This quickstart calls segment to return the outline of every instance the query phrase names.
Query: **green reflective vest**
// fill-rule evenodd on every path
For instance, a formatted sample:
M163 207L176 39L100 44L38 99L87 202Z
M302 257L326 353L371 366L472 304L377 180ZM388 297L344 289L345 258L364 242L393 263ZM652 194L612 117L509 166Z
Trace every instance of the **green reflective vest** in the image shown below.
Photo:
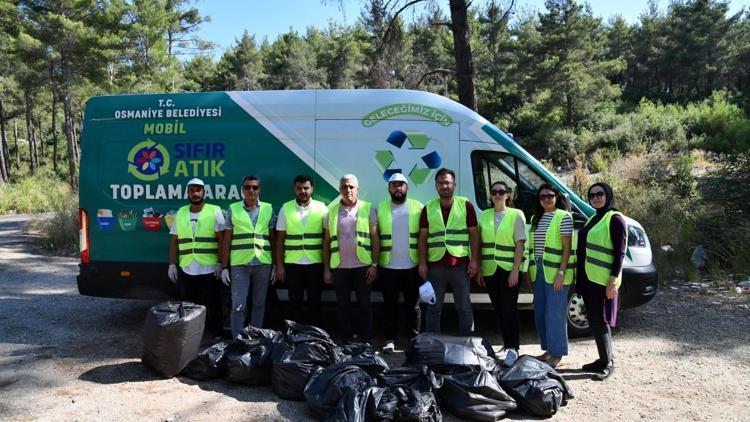
M356 222L356 257L363 263L368 265L372 264L372 250L370 234L370 219L371 205L369 202L358 200L359 205ZM337 268L340 264L340 256L337 232L338 215L340 206L340 202L338 201L333 204L329 205L328 226L330 237L331 258L330 267Z
M445 254L446 250L454 257L466 257L470 255L469 235L466 221L467 215L466 204L467 198L458 196L454 196L452 205L446 225L443 220L440 203L440 198L435 198L427 203L428 235L427 243L428 251L428 261L433 262L439 261Z
M230 258L232 266L236 266L248 264L256 257L261 264L272 264L272 249L270 235L269 225L272 215L272 206L267 203L259 201L259 208L257 220L254 226L247 212L244 207L244 201L239 201L230 205L233 229L231 244L231 253Z
M499 266L506 271L512 271L516 246L515 237L515 227L517 218L521 218L525 225L525 217L522 211L514 208L508 208L496 231L494 225L494 216L495 212L494 208L490 208L482 212L479 222L481 230L481 249L482 275L489 276L495 273L497 266ZM523 266L523 259L520 264Z
M612 274L612 265L614 261L614 246L610 234L610 222L613 216L618 215L622 216L622 213L615 211L610 211L595 225L589 231L586 240L586 253L585 270L587 278L593 282L605 286L609 283L609 278ZM616 277L616 285L619 289L621 282L622 270ZM627 245L627 229L625 235Z
M309 205L309 213L304 225L297 211L297 204L295 199L285 203L282 208L285 217L286 225L286 231L284 243L284 262L294 264L298 263L306 256L311 263L323 263L322 245L323 241L323 219L326 209L325 204L319 201L311 199Z
M178 210L176 217L178 243L179 265L184 268L189 266L193 261L197 261L200 265L216 265L218 262L218 244L215 231L216 217L216 213L221 211L219 207L211 204L204 204L199 214L194 233L193 232L190 220L190 205L185 205Z
M554 283L562 261L563 246L560 231L563 219L566 215L572 217L570 213L563 210L557 209L547 229L545 237L545 244L542 258L545 281L550 284ZM576 258L576 254L575 250L576 244L577 234L574 229L572 234L570 255L563 280L565 286L572 283L574 279ZM534 233L530 230L527 241L528 245L529 273L533 283L536 279L536 262L534 252Z
M390 256L393 244L392 236L393 232L391 205L391 200L388 199L378 204L378 224L380 244L380 265L387 265L390 261ZM418 256L417 247L420 217L423 204L417 200L407 199L409 231L409 254L413 264L418 263Z

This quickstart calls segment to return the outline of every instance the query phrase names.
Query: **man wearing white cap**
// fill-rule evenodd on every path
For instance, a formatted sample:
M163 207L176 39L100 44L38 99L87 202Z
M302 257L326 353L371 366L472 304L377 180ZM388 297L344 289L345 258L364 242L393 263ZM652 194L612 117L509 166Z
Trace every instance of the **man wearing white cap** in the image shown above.
M221 336L223 329L219 291L220 285L218 278L222 269L219 259L219 247L222 243L223 232L225 221L220 207L205 203L205 194L204 183L201 179L193 178L187 183L187 194L190 204L179 208L170 231L172 237L169 247L169 263L168 278L179 285L181 299L207 306L207 328L216 336Z
M385 344L382 349L384 353L393 353L398 339L398 326L399 316L406 317L410 331L411 338L419 333L421 322L421 312L419 304L419 287L421 283L417 269L418 261L418 251L417 246L420 217L423 204L416 200L407 198L408 188L407 178L402 173L395 173L388 179L388 190L390 197L377 205L378 228L380 243L380 278L382 285L385 310L384 332L385 336ZM399 315L399 295L403 293L404 305L401 315Z

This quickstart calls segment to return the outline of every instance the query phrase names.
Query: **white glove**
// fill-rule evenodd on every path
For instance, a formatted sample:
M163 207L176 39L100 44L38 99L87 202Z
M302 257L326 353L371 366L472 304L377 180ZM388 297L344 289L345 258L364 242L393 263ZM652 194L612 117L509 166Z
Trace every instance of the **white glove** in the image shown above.
M168 278L174 283L176 283L178 278L178 273L177 268L175 264L170 264L168 270Z
M220 279L223 268L222 264L221 263L217 263L215 267L214 275L216 279Z
M272 265L270 273L270 284L272 285L275 283L276 279L276 265Z
M221 272L221 280L223 284L229 287L231 282L229 269L223 269Z

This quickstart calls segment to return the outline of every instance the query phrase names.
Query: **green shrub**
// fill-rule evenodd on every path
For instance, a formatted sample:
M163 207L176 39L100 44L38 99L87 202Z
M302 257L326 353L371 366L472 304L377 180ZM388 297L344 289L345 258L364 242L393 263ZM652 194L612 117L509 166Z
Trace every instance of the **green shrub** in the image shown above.
M45 169L32 176L27 176L22 178L17 182L0 185L0 198L4 198L0 202L0 215L9 214L35 213L44 212L53 212L56 204L60 202L70 202L75 200L75 196L67 183L52 175L51 169Z
M589 158L589 162L591 169L593 173L600 173L606 170L608 166L608 162L603 153L601 149L598 149L591 154Z

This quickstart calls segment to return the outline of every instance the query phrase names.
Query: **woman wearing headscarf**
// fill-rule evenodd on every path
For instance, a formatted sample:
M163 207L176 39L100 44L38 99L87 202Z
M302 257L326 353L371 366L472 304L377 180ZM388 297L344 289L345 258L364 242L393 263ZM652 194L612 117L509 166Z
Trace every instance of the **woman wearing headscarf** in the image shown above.
M531 219L531 231L528 237L529 251L529 268L527 280L533 281L535 322L543 354L537 357L545 361L552 367L556 367L564 356L568 354L567 324L567 301L569 286L573 281L575 255L572 251L573 224L572 215L564 209L565 199L555 186L548 184L544 184L539 187L537 194L538 199L537 206Z
M622 267L627 245L627 230L623 215L614 208L613 189L606 183L595 183L588 190L588 202L595 208L596 212L579 232L576 252L578 265L576 290L583 298L587 310L588 320L594 336L599 356L597 360L582 367L585 371L594 372L594 379L603 380L609 377L614 370L612 348L611 327L615 327L618 304L618 291L621 281Z
M479 284L486 286L493 306L500 319L504 348L506 352L504 363L510 367L518 358L520 345L518 305L517 304L520 286L520 273L523 263L526 236L525 216L521 210L509 207L511 192L511 188L504 181L495 181L490 190L493 206L483 211L479 221L481 240L481 271Z

